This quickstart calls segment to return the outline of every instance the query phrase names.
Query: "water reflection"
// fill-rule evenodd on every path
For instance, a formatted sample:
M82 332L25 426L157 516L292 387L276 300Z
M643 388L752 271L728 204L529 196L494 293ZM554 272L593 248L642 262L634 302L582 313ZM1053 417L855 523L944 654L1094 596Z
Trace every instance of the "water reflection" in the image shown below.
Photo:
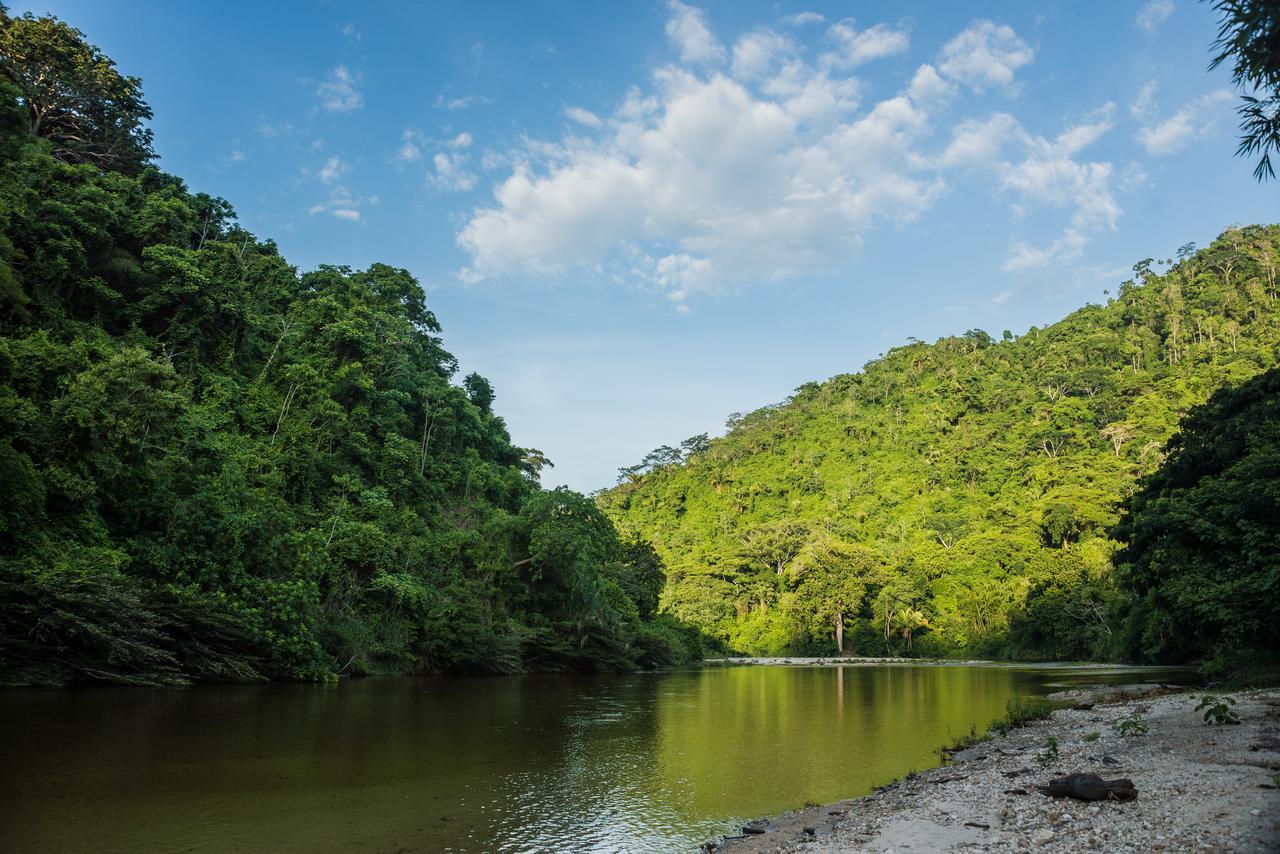
M938 745L1002 714L1007 698L1070 682L1128 682L1169 675L1121 670L951 666L882 666L878 667L742 667L662 674L469 680L365 680L333 686L206 687L187 690L8 691L0 694L3 767L0 771L0 850L203 851L561 850L633 851L687 849L747 818L861 793L902 773L936 764Z

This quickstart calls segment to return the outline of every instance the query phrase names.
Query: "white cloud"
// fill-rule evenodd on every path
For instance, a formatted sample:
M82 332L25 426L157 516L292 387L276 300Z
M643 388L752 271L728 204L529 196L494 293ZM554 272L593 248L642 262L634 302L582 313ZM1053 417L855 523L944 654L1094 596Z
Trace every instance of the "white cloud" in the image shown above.
M402 133L402 143L393 158L394 162L402 165L416 162L421 159L423 135L417 128L407 128Z
M436 189L449 192L468 191L473 189L477 181L477 176L468 169L470 158L465 154L452 154L440 152L433 156L434 172L428 175L428 183Z
M1048 247L1037 248L1024 242L1015 243L1004 265L1005 271L1015 271L1078 257L1092 234L1104 230L1113 230L1122 212L1112 190L1113 166L1107 162L1083 162L1075 157L1113 127L1114 104L1108 103L1078 124L1068 128L1052 140L1020 131L1027 155L1017 162L1003 162L997 167L1002 188L1016 198L1015 212L1022 215L1033 209L1046 207L1071 210L1069 224Z
M918 103L931 105L941 101L953 94L954 86L943 79L932 65L925 64L919 67L913 77L908 92L909 96Z
M703 294L838 269L876 228L905 226L922 216L948 188L948 178L962 170L1008 199L1017 220L1040 210L1060 235L1042 248L1015 242L1006 266L1012 270L1074 256L1097 231L1112 227L1119 215L1111 163L1089 161L1080 154L1112 126L1114 105L1108 105L1050 139L1027 132L1013 115L964 116L961 86L1012 88L1016 69L1031 61L1032 52L1011 29L980 20L951 41L942 52L945 69L920 65L899 93L862 105L858 79L768 31L753 31L734 44L732 74L704 65L711 51L688 51L684 64L657 68L648 89L631 86L612 114L583 116L559 141L527 140L504 152L484 151L483 167L508 169L488 200L470 212L455 239L471 260L459 277L471 282L513 274L556 274L578 269L605 281L650 288L682 306ZM465 161L457 162L437 156L433 185L460 189L453 175L465 173L468 190L477 181ZM900 32L849 29L841 64L851 65L884 49L856 48L859 34ZM672 4L672 33L686 33L691 19L706 29L698 10ZM931 143L941 106L959 114L942 147ZM719 44L708 30L697 38L703 46Z
M1013 91L1015 71L1033 61L1034 51L1008 25L998 25L988 20L978 20L948 42L943 48L939 69L944 75L981 93L991 88Z
M834 25L828 30L828 36L836 45L836 50L822 55L823 64L829 67L844 69L855 67L871 61L904 52L909 47L909 37L905 31L893 29L883 24L877 24L865 30L858 31L851 23L842 22Z
M622 280L644 283L680 302L699 292L715 291L730 281L781 278L817 267L857 246L860 231L877 222L896 223L910 220L930 204L942 187L933 177L917 175L906 154L927 125L925 116L905 96L884 100L863 116L842 121L838 101L827 101L825 120L817 97L805 102L805 91L840 89L821 72L811 71L790 98L771 100L753 95L742 83L716 73L705 79L668 68L657 75L660 94L655 110L636 110L634 98L625 103L597 142L567 141L548 152L542 171L526 161L495 189L494 204L475 210L457 240L473 259L466 277L482 278L520 270L554 272L578 265L611 264Z
M379 202L376 196L364 198L355 195L347 188L343 186L335 186L326 201L313 205L307 210L310 215L326 214L342 220L358 222L363 220L360 208L365 205L375 205Z
M804 11L786 16L781 21L788 26L800 26L825 23L827 19L822 14L810 11Z
M998 294L992 298L991 302L998 305L1004 305L1011 301L1015 294L1014 290L1010 289Z
M733 74L740 79L749 80L757 80L766 76L782 58L794 52L795 48L787 38L766 30L747 34L740 38L733 48L732 65Z
M330 72L329 78L317 87L317 95L320 100L320 105L326 112L347 113L361 108L364 102L362 94L357 87L360 80L360 74L351 72L345 65L339 65Z
M471 134L466 132L461 132L449 140L448 147L456 149L462 149L470 147L473 141Z
M483 95L471 94L449 98L441 94L436 97L434 104L437 109L445 109L451 111L494 103L491 99Z
M583 108L573 106L564 108L564 115L571 120L577 123L593 129L600 129L603 125L603 121L595 114Z
M682 60L687 63L710 63L723 62L726 51L708 28L705 15L702 10L691 7L676 0L669 0L668 6L672 13L666 25L666 34L670 41L679 49Z
M1149 155L1163 155L1173 153L1185 147L1189 142L1210 132L1218 120L1223 117L1234 100L1232 93L1225 89L1214 90L1185 104L1172 115L1162 118L1158 117L1155 97L1156 85L1153 81L1144 86L1129 111L1141 124L1135 139Z
M953 131L953 138L940 157L941 165L954 168L989 167L998 161L1006 147L1015 142L1023 132L1019 123L1012 115L997 113L984 120L964 120Z
M1135 20L1137 26L1149 33L1154 32L1157 27L1173 13L1174 7L1172 0L1152 0L1146 3L1139 12Z
M344 37L352 38L358 42L362 42L362 36L355 26L353 22L348 22L339 27L339 31Z
M265 115L260 118L257 130L262 137L270 139L291 134L294 130L293 126L290 122L271 123Z
M317 175L322 182L326 184L332 184L336 179L349 170L349 166L342 161L340 157L335 156L328 159L317 173Z

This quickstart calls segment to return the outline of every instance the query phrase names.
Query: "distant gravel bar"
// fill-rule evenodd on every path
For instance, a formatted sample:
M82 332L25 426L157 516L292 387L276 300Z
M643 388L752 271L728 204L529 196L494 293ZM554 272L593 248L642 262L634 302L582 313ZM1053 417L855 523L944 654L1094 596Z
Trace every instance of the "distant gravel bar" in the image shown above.
M796 811L753 825L764 832L707 843L714 850L735 852L932 851L1002 851L1019 852L1280 851L1280 689L1235 692L1240 725L1207 725L1195 708L1204 691L1144 696L1112 689L1079 689L1057 695L1080 703L1097 702L1091 709L1067 710L956 754L950 765L906 777L867 796ZM1138 800L1126 802L1055 799L1039 793L1036 786L1077 771L1133 780ZM1150 727L1146 735L1120 735L1119 723L1136 713ZM1050 748L1050 737L1056 740L1056 758Z

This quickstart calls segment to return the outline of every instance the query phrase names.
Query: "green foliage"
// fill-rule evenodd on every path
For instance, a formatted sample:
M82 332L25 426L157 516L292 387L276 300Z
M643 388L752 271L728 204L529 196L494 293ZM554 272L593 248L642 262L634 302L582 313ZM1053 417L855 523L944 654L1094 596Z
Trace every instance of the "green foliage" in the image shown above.
M623 533L650 541L669 569L662 606L737 652L764 654L831 653L839 647L862 655L919 655L1045 659L1187 659L1205 648L1198 638L1234 620L1250 638L1265 637L1279 583L1267 583L1261 566L1279 567L1263 512L1272 507L1262 452L1227 488L1257 509L1219 528L1218 518L1190 530L1216 528L1219 546L1247 551L1248 585L1237 584L1235 606L1213 591L1234 589L1217 582L1198 589L1205 607L1180 613L1136 584L1118 584L1112 558L1129 534L1113 535L1123 502L1141 478L1157 471L1182 417L1222 387L1242 383L1274 367L1280 354L1280 229L1273 225L1229 229L1207 248L1180 247L1176 260L1142 260L1106 305L1089 305L1051 326L997 341L979 332L896 348L859 372L801 386L785 402L731 418L726 436L660 447L621 473L620 482L597 500Z
M1204 405L1193 409L1165 450L1167 459L1123 505L1124 515L1116 531L1128 544L1117 556L1122 586L1139 599L1128 614L1138 641L1148 656L1178 660L1218 657L1236 658L1253 652L1274 658L1280 633L1280 370L1273 369L1234 388L1222 389Z
M1210 69L1231 61L1233 82L1244 92L1238 109L1241 133L1237 156L1261 155L1253 174L1258 181L1276 177L1269 155L1280 152L1280 7L1272 0L1216 0L1213 7L1220 15L1218 34L1213 46L1217 52L1210 63Z
M532 667L595 669L663 666L700 657L701 639L672 616L656 614L666 573L659 557L641 541L620 540L610 520L589 500L568 490L542 491L536 483L546 457L515 445L493 407L495 389L476 373L454 385L457 361L441 346L439 325L410 273L378 263L364 270L327 266L300 274L267 242L239 228L230 206L151 168L141 91L78 33L54 19L5 18L0 23L0 468L7 496L0 504L0 673L7 682L59 684L76 680L169 685L201 680L332 679L340 674L451 671L510 673Z
M1050 735L1046 739L1041 750L1037 755L1037 760L1042 767L1048 767L1058 760L1059 756L1059 746L1058 741L1055 736Z
M71 163L90 163L98 167L136 174L155 156L151 149L152 132L142 124L153 116L142 96L140 79L119 75L114 62L86 41L83 33L52 17L35 17L29 14L10 19L0 6L0 75L17 87L30 133L49 142L52 155Z
M1227 725L1238 725L1241 721L1233 708L1237 702L1234 697L1223 695L1204 695L1194 710L1198 712L1204 711L1203 719L1206 724Z
M1083 742L1090 743L1097 741L1101 737L1101 733L1098 731L1091 731L1082 736Z
M1056 709L1061 708L1062 704L1040 697L1019 696L1006 701L1006 715L992 724L992 730L1002 736L1006 736L1013 730L1027 726L1031 723L1049 718Z
M1148 723L1141 714L1135 712L1118 721L1115 727L1116 731L1122 736L1140 736L1148 734L1150 730Z

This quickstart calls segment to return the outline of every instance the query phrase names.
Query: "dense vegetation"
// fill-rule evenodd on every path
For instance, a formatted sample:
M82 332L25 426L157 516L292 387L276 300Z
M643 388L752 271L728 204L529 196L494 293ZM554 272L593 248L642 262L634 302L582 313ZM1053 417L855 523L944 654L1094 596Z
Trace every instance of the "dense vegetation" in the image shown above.
M735 650L754 653L836 652L1181 660L1218 654L1236 646L1275 649L1276 623L1275 375L1222 396L1188 421L1183 437L1165 450L1183 415L1220 388L1244 382L1280 363L1280 227L1231 228L1205 250L1184 246L1168 261L1144 260L1106 305L1090 305L1052 326L996 341L979 329L929 345L916 340L867 365L862 372L802 386L784 403L731 419L724 438L697 437L654 451L597 500L623 531L651 540L669 567L663 606ZM1114 534L1122 503L1142 476L1155 472L1168 452L1171 459L1130 503L1133 514ZM1130 540L1117 580L1117 536Z
M1090 305L1053 326L995 340L982 331L897 348L856 373L802 386L786 402L732 418L725 438L695 437L654 451L596 499L537 485L545 457L515 445L493 408L495 389L476 373L462 379L414 277L389 265L299 271L239 224L226 200L190 190L156 167L143 89L75 30L53 18L9 17L0 4L0 478L0 682L55 684L86 679L163 685L197 680L328 679L343 673L629 668L696 659L704 632L726 649L754 653L836 652L1187 660L1276 651L1280 617L1280 227L1233 228L1200 252L1188 243L1167 261L1143 260L1106 306Z
M21 683L103 680L155 684L205 679L332 678L335 673L625 667L663 664L697 655L697 637L655 611L664 573L655 553L641 542L624 542L592 501L566 490L544 491L536 483L543 456L514 445L492 406L495 391L477 374L453 385L457 362L441 347L440 327L410 273L378 263L364 271L331 266L300 274L267 242L238 227L230 205L155 169L140 82L124 76L76 30L50 18L9 18L0 5L0 477L0 680Z
M1237 665L1260 652L1272 659L1280 649L1280 369L1274 369L1235 388L1221 389L1205 405L1193 409L1170 444L1168 460L1125 502L1125 513L1115 533L1127 546L1117 555L1122 586L1140 596L1135 604L1133 626L1142 631L1141 646L1173 659L1190 659L1212 654L1225 665Z

